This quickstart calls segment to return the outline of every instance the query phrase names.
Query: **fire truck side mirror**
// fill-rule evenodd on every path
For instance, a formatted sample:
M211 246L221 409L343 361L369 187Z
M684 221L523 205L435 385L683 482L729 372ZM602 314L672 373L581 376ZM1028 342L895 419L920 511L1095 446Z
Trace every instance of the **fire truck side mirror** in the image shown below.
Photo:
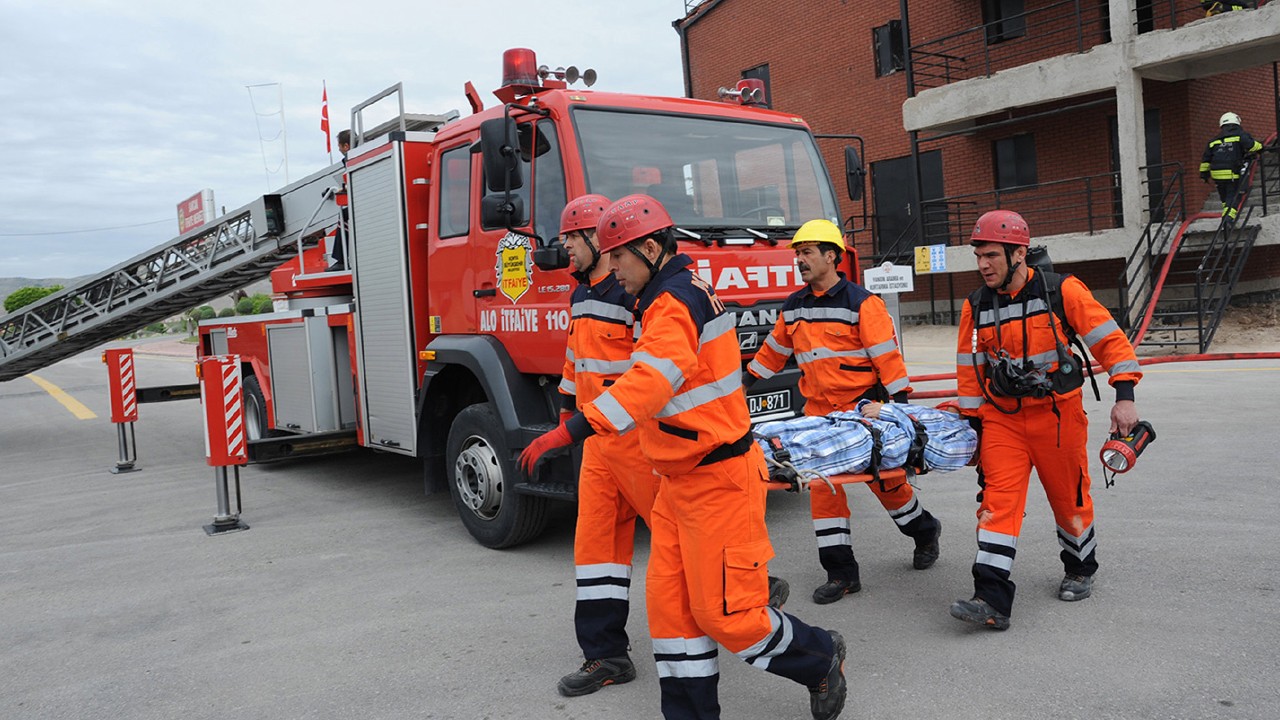
M480 144L487 189L491 192L520 189L523 184L519 155L519 144L515 121L507 116L482 122L480 128Z
M848 195L851 200L857 201L862 199L864 188L866 171L858 154L856 147L852 145L847 145L844 150L845 156L845 171Z
M548 271L569 268L570 260L568 252L564 245L558 240L554 239L547 244L534 250L533 255L534 264L541 270Z
M512 228L524 218L523 199L517 195L494 194L484 196L481 200L481 218L482 226L488 228Z

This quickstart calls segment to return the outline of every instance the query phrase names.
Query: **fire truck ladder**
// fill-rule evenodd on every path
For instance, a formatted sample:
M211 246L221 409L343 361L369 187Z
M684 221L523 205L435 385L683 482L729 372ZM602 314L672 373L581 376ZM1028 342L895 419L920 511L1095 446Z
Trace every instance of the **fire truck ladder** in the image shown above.
M192 230L108 270L0 319L0 382L14 379L230 292L265 277L282 262L297 254L304 245L315 245L323 235L322 231L307 232L314 227L325 228L337 222L338 209L331 199L331 187L340 183L340 165L321 171L216 219L213 224Z

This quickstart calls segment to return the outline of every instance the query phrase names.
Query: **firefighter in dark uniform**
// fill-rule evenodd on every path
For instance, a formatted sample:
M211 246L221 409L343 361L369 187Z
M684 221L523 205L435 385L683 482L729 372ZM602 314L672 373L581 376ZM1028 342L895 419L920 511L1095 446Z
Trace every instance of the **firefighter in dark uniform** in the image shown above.
M598 244L625 290L637 296L639 317L630 367L604 392L555 429L536 439L522 454L521 463L528 471L549 450L565 447L591 436L637 434L644 459L657 473L658 490L651 513L651 549L646 578L647 610L661 693L661 711L667 720L719 719L717 650L720 644L749 664L808 686L813 718L831 720L843 710L847 688L842 667L847 649L840 634L815 627L768 605L767 563L774 555L764 518L767 474L762 450L752 441L735 323L711 287L690 271L691 258L677 252L671 217L658 201L646 195L631 195L616 202L604 213L597 230Z
M1263 146L1242 129L1240 116L1233 112L1225 112L1220 119L1220 131L1208 144L1203 154L1199 169L1201 178L1207 182L1211 180L1216 184L1222 207L1222 223L1230 228L1235 222L1240 199L1238 195L1241 182L1241 172L1247 158L1261 150Z

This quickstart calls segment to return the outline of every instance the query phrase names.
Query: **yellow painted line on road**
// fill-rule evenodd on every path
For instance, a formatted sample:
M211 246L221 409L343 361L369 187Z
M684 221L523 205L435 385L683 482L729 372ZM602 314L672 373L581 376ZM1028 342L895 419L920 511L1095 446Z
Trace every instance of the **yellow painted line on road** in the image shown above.
M25 376L39 386L65 407L79 420L95 419L98 415L56 385L34 374L28 374Z

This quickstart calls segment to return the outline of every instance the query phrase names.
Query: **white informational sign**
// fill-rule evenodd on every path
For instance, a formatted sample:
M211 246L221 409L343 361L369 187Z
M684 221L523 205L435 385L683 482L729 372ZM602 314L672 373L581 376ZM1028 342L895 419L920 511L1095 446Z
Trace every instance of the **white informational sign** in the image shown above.
M914 276L912 266L896 265L887 262L877 268L869 268L864 271L863 285L869 291L876 294L897 293L910 292L914 290Z

